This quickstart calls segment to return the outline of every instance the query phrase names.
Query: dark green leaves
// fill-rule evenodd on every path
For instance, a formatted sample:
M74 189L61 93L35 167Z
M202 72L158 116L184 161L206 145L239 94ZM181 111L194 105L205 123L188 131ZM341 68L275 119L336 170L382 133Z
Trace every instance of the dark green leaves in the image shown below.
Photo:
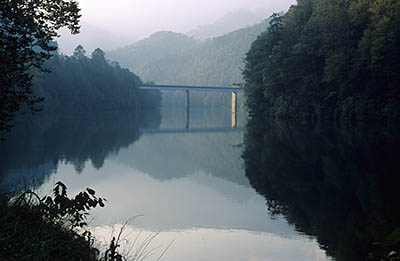
M87 188L87 190L90 195L94 195L95 193L95 191L93 189Z
M396 0L379 1L359 0L298 0L296 5L291 7L284 16L273 14L268 31L259 36L248 53L246 59L246 67L243 74L246 82L245 87L248 107L251 117L254 113L275 118L290 118L300 120L321 120L338 121L342 124L351 124L355 121L383 121L389 124L398 124L400 120L399 90L400 78L400 2ZM330 98L332 93L337 94L335 99Z
M106 205L104 203L105 199L96 197L93 189L88 188L84 191L79 193L73 198L69 198L67 195L67 189L66 185L59 181L57 182L53 191L54 198L48 197L43 198L40 205L43 210L48 218L57 220L60 219L66 219L70 221L73 227L82 227L88 225L85 221L88 214L87 210L88 211L98 206L103 207Z

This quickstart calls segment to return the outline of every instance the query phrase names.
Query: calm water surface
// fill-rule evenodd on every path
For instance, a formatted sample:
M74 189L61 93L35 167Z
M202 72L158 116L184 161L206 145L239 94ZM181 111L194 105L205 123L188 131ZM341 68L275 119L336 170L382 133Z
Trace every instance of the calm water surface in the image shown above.
M101 241L108 242L129 218L140 215L124 229L122 245L126 252L133 245L130 254L140 254L142 244L153 238L142 254L149 254L148 260L156 260L169 245L161 260L331 260L320 247L315 237L299 232L281 215L272 215L267 208L266 199L255 191L245 174L242 157L245 117L239 114L237 127L232 128L230 110L191 110L188 130L187 114L182 110L168 110L146 114L139 118L127 112L109 113L101 115L88 115L84 117L46 116L14 133L2 151L2 169L0 175L4 188L14 188L22 182L35 181L35 187L41 194L50 194L55 182L62 181L67 185L70 196L88 187L95 189L97 194L107 199L106 207L93 211L90 217L90 227Z

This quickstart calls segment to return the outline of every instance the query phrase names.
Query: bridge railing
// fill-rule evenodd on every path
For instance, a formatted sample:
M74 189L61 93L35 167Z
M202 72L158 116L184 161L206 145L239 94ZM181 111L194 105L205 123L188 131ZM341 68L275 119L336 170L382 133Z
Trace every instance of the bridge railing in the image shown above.
M226 92L244 92L243 88L236 87L218 86L193 86L173 85L148 85L142 84L138 86L140 89L155 90L172 90L193 91L207 91Z

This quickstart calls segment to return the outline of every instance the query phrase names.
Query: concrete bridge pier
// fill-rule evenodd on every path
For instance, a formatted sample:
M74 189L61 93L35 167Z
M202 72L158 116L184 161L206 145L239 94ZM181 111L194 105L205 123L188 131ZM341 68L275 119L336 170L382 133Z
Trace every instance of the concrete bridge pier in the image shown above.
M189 90L186 90L186 110L187 114L186 125L186 129L189 129L190 125L190 97Z
M232 128L236 128L237 126L237 104L238 106L237 99L237 92L232 92L232 108L231 112L232 112L231 118Z

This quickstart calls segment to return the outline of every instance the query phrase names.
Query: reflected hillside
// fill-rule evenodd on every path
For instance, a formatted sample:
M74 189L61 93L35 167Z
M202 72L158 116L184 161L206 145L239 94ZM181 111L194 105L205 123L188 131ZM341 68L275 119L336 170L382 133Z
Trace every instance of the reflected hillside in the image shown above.
M15 189L15 185L22 185L26 182L33 180L36 185L41 185L46 178L56 170L59 162L72 163L77 172L82 171L87 161L91 162L94 167L98 169L102 167L106 158L112 154L116 154L121 148L129 146L140 137L140 128L158 128L161 118L159 111L142 111L140 117L128 111L109 111L104 113L71 116L50 114L37 116L31 121L27 119L21 119L6 141L0 145L0 180L4 186Z
M247 179L243 174L241 155L242 149L234 146L242 141L243 136L243 132L235 132L231 133L197 133L194 135L190 133L147 134L142 136L140 140L132 146L121 152L116 160L128 166L133 167L146 173L159 180L166 180L179 178L191 175L194 173L201 172L230 181L244 185L248 183Z
M231 113L228 107L226 110L192 110L190 113L190 127L186 130L185 128L187 119L185 110L164 110L163 115L162 122L158 130L151 130L151 133L144 134L139 141L125 150L120 152L116 160L126 165L133 167L146 173L159 180L166 180L179 178L191 175L195 173L201 172L233 182L244 185L248 185L248 181L244 174L241 157L242 150L241 145L243 141L243 132L240 125L236 128L232 128L231 123ZM239 123L244 121L243 117L239 117Z
M286 123L269 122L266 126L260 126L255 119L249 122L245 139L245 150L244 154L247 177L254 188L267 199L268 208L277 214L283 214L290 224L294 224L297 230L309 235L316 236L319 242L329 255L339 260L366 260L373 242L382 240L399 225L400 215L398 191L399 178L399 158L400 153L399 140L370 128L359 129L348 132L293 126Z

